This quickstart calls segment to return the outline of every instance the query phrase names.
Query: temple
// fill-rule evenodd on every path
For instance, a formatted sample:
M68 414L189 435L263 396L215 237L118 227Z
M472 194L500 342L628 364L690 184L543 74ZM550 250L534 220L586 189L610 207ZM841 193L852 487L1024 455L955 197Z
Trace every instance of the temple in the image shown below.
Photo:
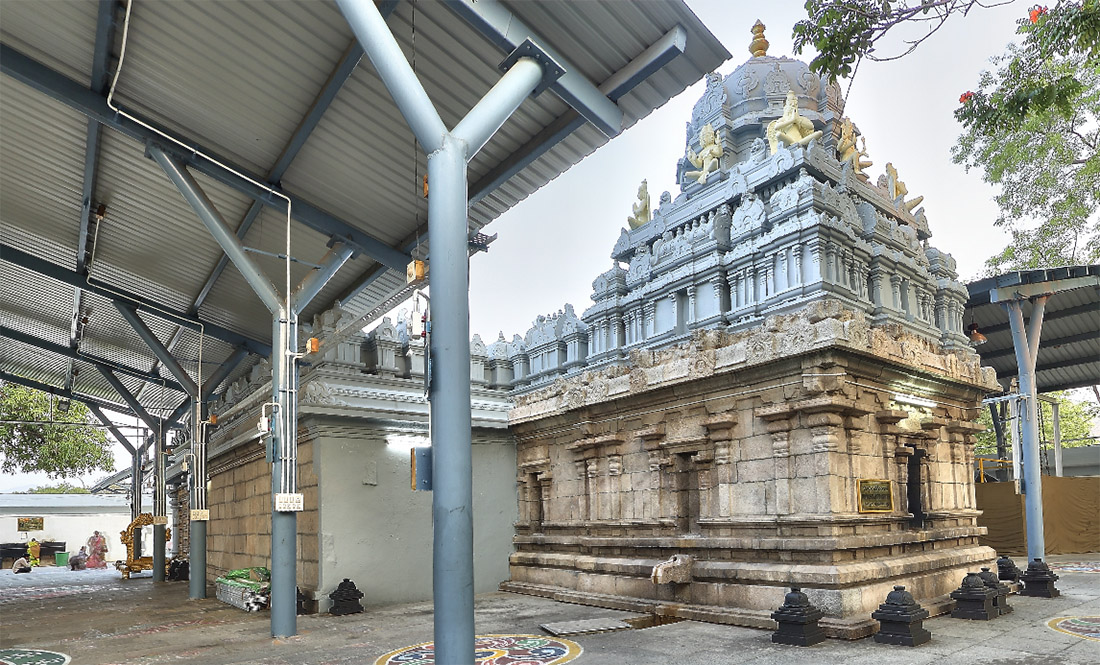
M994 551L978 544L971 444L981 397L997 387L992 370L983 370L964 333L962 312L968 296L951 256L929 246L929 223L891 164L877 185L867 178L866 141L845 113L840 91L793 58L768 56L761 24L756 25L750 59L724 78L712 73L685 129L685 156L676 166L680 192L662 194L655 208L640 200L611 253L612 267L593 281L592 305L579 317L573 307L537 319L525 336L488 345L488 385L513 390L509 424L517 446L519 512L507 590L608 607L763 628L789 586L800 586L827 615L822 624L830 636L855 638L874 632L870 615L895 584L902 584L927 606L938 607L966 572L994 562Z

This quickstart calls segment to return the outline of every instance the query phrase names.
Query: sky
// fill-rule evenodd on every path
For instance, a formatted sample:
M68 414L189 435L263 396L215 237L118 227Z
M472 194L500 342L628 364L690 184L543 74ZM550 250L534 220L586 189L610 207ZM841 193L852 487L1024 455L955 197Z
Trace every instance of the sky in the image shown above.
M676 162L684 153L684 126L705 85L700 81L490 224L485 232L499 234L488 253L477 254L471 261L471 330L490 344L501 330L509 340L515 334L525 335L537 315L555 312L571 302L579 314L590 305L591 282L611 265L610 252L631 209L640 180L647 179L654 206L662 191L679 192L673 178ZM998 8L974 10L969 17L955 17L911 54L896 62L863 62L847 99L846 112L862 130L873 165L867 170L873 183L888 161L893 163L913 196L922 195L932 234L930 244L955 256L963 282L979 276L985 260L1007 244L1008 236L992 226L997 213L993 188L951 161L950 150L962 129L952 116L960 94L976 87L979 74L1015 35L1015 21L1026 14L1029 5L1019 1ZM742 0L686 0L688 4L733 56L716 70L724 77L749 58L750 27L759 18L767 27L768 55L796 57L808 63L814 53L793 54L791 27L805 15L803 0L746 1ZM43 473L0 477L0 492L21 491L51 482ZM112 437L117 469L128 462L128 454ZM106 474L96 473L82 479L89 486ZM115 414L115 422L133 424L135 419ZM898 52L899 39L880 52Z

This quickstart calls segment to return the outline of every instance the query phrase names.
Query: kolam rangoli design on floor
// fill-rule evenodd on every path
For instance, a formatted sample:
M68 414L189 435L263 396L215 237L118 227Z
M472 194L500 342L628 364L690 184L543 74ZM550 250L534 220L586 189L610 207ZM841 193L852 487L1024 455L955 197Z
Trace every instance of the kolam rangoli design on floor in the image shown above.
M35 649L11 648L13 649L0 649L0 665L68 665L71 660L70 656L57 652Z
M475 656L477 665L560 665L576 659L584 651L580 645L569 640L536 635L484 635L475 637ZM427 642L402 648L380 656L373 665L434 665L434 643Z
M1050 620L1047 625L1053 630L1089 640L1100 642L1100 616L1079 616L1075 617L1061 617Z

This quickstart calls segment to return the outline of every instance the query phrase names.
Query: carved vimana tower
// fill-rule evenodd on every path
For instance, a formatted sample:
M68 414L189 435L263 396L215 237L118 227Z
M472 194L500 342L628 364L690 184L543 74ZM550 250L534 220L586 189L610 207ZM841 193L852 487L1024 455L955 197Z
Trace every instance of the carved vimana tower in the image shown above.
M898 583L935 612L967 572L995 562L994 551L978 544L973 478L973 438L980 399L997 385L991 370L981 368L962 329L966 288L958 282L952 257L929 246L929 223L890 162L877 182L869 180L866 143L844 111L838 87L825 84L801 61L767 55L763 24L756 23L750 59L724 79L712 73L687 125L685 155L677 164L679 195L663 194L651 210L644 185L612 254L613 268L594 279L593 305L579 318L572 308L538 319L525 338L501 339L487 348L488 382L514 390L510 426L517 442L520 515L506 589L587 604L764 628L790 586L800 586L828 615L821 623L830 636L856 638L874 632L871 614Z

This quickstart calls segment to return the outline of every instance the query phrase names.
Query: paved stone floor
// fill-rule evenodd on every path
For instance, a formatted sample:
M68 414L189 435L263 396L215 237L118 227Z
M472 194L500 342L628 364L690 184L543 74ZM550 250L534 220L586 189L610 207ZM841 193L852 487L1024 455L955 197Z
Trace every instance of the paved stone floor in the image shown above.
M72 572L45 567L25 576L0 570L0 648L35 647L70 654L73 665L152 664L239 665L299 665L373 664L377 657L401 647L432 640L432 607L430 602L368 608L366 613L341 617L319 615L299 617L300 635L282 641L269 638L267 613L249 614L211 599L188 601L186 582L153 583L146 575L123 581L114 570ZM585 650L574 662L580 665L671 665L823 663L883 665L919 665L941 661L964 665L1083 665L1100 663L1100 643L1053 630L1046 625L1053 618L1076 616L1100 616L1100 572L1063 571L1058 585L1063 595L1053 600L1012 596L1013 613L986 623L938 617L926 622L934 641L915 649L880 645L868 639L851 642L832 640L809 649L773 645L767 631L685 621L646 629L570 637ZM476 597L478 633L540 634L541 623L636 615L505 593L490 593ZM1098 562L1100 555L1053 556L1050 561Z

